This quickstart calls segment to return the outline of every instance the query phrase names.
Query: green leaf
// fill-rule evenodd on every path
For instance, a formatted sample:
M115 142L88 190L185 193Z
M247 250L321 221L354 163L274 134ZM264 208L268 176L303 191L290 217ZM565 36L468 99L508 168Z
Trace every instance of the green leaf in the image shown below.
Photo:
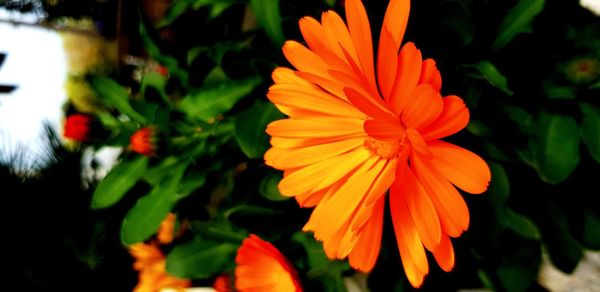
M579 147L579 129L577 124L573 117L556 114L552 114L542 111L539 116L537 122L536 129L530 137L530 144L533 151L533 157L537 172L544 181L551 184L555 184L564 181L573 172L580 160Z
M575 92L576 88L570 86L560 85L555 83L550 79L543 82L542 86L545 92L549 99L556 100L563 99L568 100L572 100L577 98Z
M147 182L153 186L156 186L160 184L164 177L172 172L173 168L181 162L177 157L173 156L169 156L162 160L161 162L147 170L143 177Z
M271 172L262 180L259 186L259 190L261 195L267 199L273 201L282 201L290 199L290 197L286 197L281 194L277 186L282 178L282 174L279 172Z
M241 205L237 205L225 211L222 215L226 218L228 218L235 214L235 215L246 216L266 216L282 214L280 210L273 209L264 207L248 205Z
M579 106L583 116L581 121L580 130L581 138L591 156L596 162L600 163L600 109L589 104L585 103L580 103Z
M571 273L577 266L583 256L583 252L581 244L575 240L570 230L567 217L556 205L549 205L546 216L543 220L545 224L542 227L544 242L547 246L548 252L553 263L557 268L566 273Z
M156 25L160 28L167 26L173 23L173 22L187 11L188 11L194 1L188 0L175 0L167 9L164 18Z
M260 158L269 147L269 138L265 131L267 125L273 121L284 117L272 103L264 103L253 107L249 110L236 116L235 121L235 137L243 152L250 158Z
M482 61L476 64L464 65L467 68L473 68L476 72L469 75L478 79L482 79L486 80L489 84L505 93L510 96L513 96L513 91L508 88L507 80L505 76L501 73L498 70L494 64L488 61Z
M510 186L509 182L508 177L504 168L501 164L495 163L489 163L492 175L492 180L488 192L488 197L495 209L496 210L504 209L509 196L510 190Z
M110 172L98 185L93 194L91 206L94 209L100 209L110 207L119 201L125 194L128 190L132 188L144 173L145 173L149 159L145 156L140 156L130 161L123 161L116 165Z
M473 18L469 9L463 1L452 0L443 2L441 11L443 12L442 23L443 27L447 28L455 32L462 41L465 46L470 44L472 42L476 27L473 22Z
M125 245L129 245L146 240L156 232L160 224L171 210L177 199L177 191L184 172L188 163L183 163L177 168L158 185L154 187L149 194L139 199L132 209L130 209L123 221L121 228L121 240Z
M90 79L90 84L97 92L103 101L105 101L108 106L111 106L132 119L142 124L146 123L146 118L141 115L133 109L129 103L129 94L125 88L124 88L115 81L107 77L99 76L92 76Z
M212 277L223 272L228 264L233 262L238 245L230 243L222 243L206 240L197 239L190 242L175 247L168 255L166 261L166 269L168 273L178 277L190 279L204 279Z
M227 80L216 85L204 87L197 92L191 94L185 97L179 105L180 109L189 115L207 122L213 122L217 116L230 110L239 100L247 95L260 83L260 79L256 78L250 78L242 80Z
M279 6L279 0L250 0L250 5L255 15L258 22L263 28L273 43L278 48L282 46L285 40L283 29L281 23L281 18Z
M588 210L584 214L583 234L582 243L585 247L596 250L600 250L600 218L595 214Z
M536 16L543 10L545 4L545 0L520 0L515 7L510 10L500 25L497 36L492 46L495 51L503 47L511 41L518 34L526 32L531 32L531 25Z
M534 223L528 218L508 208L506 222L506 227L511 230L515 232L522 237L534 240L538 240L541 238L540 233L538 229Z

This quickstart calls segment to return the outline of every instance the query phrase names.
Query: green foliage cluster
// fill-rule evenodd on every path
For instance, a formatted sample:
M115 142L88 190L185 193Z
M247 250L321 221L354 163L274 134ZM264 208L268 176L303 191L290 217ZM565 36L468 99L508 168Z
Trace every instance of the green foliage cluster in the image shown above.
M310 211L300 209L294 201L280 195L276 186L282 174L265 166L261 157L269 146L264 129L269 122L284 117L264 97L270 82L270 73L276 66L288 66L279 49L285 39L301 40L296 21L306 15L319 18L321 12L331 8L343 13L339 1L273 0L175 0L159 23L149 24L141 18L138 35L149 57L168 69L168 77L154 72L144 75L139 85L122 82L122 76L92 76L88 79L106 108L97 116L111 136L97 145L127 146L132 132L147 125L157 129L160 147L156 156L148 157L126 151L112 171L96 186L91 205L96 210L127 204L129 210L122 220L121 239L125 246L150 239L167 213L176 212L179 221L187 221L192 231L175 242L167 255L167 272L210 285L214 277L233 270L236 248L250 232L274 243L295 265L307 290L344 291L343 277L353 273L345 262L329 261L313 236L300 231ZM473 225L463 237L455 240L457 267L449 274L434 268L425 283L425 289L489 288L494 290L523 291L535 287L542 254L547 252L554 264L564 272L573 272L585 249L600 249L600 212L593 195L600 175L600 46L600 22L574 1L542 0L423 0L413 1L406 40L417 42L425 57L435 58L444 78L444 93L456 93L464 98L472 112L468 130L451 139L481 155L490 163L493 178L487 194L467 197ZM372 291L399 291L410 289L404 277L388 218L378 263L367 281ZM365 1L370 18L381 20L387 1Z

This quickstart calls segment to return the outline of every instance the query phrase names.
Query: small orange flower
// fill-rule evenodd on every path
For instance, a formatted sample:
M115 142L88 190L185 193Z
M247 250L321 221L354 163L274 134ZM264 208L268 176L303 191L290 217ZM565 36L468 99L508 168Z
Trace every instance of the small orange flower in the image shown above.
M160 225L157 233L157 237L158 241L162 244L168 244L172 242L174 238L174 235L175 231L174 231L176 220L176 215L172 213L169 213L166 218L162 221Z
M232 287L232 277L227 274L222 274L216 278L212 288L218 292L231 292L235 290Z
M88 115L84 114L73 114L68 116L65 123L63 136L72 139L76 141L83 142L88 141L91 130L92 117Z
M243 241L241 246L238 250L237 255L235 260L237 264L235 272L235 285L236 289L242 292L259 291L263 292L296 291L302 291L296 272L291 264L272 244L261 239L257 235L251 235Z
M130 139L130 144L129 148L133 151L141 154L147 156L154 156L156 153L156 143L155 130L151 127L147 127L140 129L133 134Z
M409 15L410 0L390 0L380 34L376 63L374 57L370 25L365 9L359 0L345 0L346 22L333 11L324 12L320 22L308 16L300 20L299 25L308 47L294 41L287 41L283 48L284 55L297 70L278 68L273 71L273 84L267 96L289 118L273 122L267 128L272 147L265 155L266 164L285 172L278 188L283 195L294 196L301 207L316 207L303 230L314 232L315 237L323 242L326 254L331 258L348 258L351 266L366 273L373 268L380 249L386 195L389 190L389 202L398 246L406 275L413 287L419 287L429 270L425 249L431 251L441 268L448 271L454 267L454 251L449 237L459 237L469 226L469 210L455 186L469 193L477 194L486 191L491 174L486 163L473 152L440 140L463 129L469 122L469 112L461 98L453 95L441 97L442 78L433 59L424 59L413 43L401 45Z
M137 285L134 289L135 292L154 292L159 291L164 288L170 288L180 290L191 286L191 281L186 279L182 279L169 275L166 271L166 258L158 246L154 244L137 243L129 247L130 254L134 257L135 261L133 266L135 270L139 271L139 280Z

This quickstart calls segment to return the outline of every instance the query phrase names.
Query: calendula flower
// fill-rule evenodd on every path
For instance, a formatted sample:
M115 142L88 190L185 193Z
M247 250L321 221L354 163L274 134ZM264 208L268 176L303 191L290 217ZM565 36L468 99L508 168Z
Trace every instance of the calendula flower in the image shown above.
M141 154L147 156L152 156L156 155L156 141L155 130L151 127L145 127L140 129L133 134L130 139L130 143L129 148L133 151Z
M164 288L171 288L179 291L191 286L191 281L187 279L181 279L168 274L166 271L166 259L158 245L151 243L147 244L143 243L137 243L129 247L129 253L136 259L133 266L139 273L139 278L138 283L134 289L134 292L154 292L159 291Z
M212 288L218 292L230 292L234 291L233 286L233 281L232 277L227 274L222 274L216 278L213 284Z
M300 28L308 47L294 41L285 42L283 53L296 70L278 68L273 71L274 83L267 96L289 118L273 122L267 128L272 146L265 155L266 164L285 172L278 188L283 195L294 196L302 207L316 207L303 230L314 232L314 237L323 242L326 254L331 258L348 258L351 266L366 273L373 268L380 249L385 202L388 197L399 251L407 277L413 286L419 287L429 270L425 249L431 251L441 268L448 271L454 267L454 253L450 237L458 237L469 226L469 212L466 204L455 186L469 193L477 194L486 191L490 178L489 168L481 158L470 151L441 140L463 129L469 122L469 112L461 98L453 95L442 97L440 93L442 81L434 60L425 58L412 42L401 45L410 9L410 0L392 0L388 5L381 30L376 62L374 57L370 26L364 6L359 0L345 0L346 22L333 11L324 12L320 22L307 16L299 21Z
M236 289L242 292L259 291L263 292L296 291L302 291L296 272L293 267L281 252L280 252L271 244L261 239L255 235L251 235L243 241L239 249L235 260L237 265L235 272L235 285Z
M156 236L158 241L162 244L168 244L172 242L174 238L175 232L176 215L172 213L169 213L166 218L162 221L160 225Z
M63 136L70 139L81 142L89 141L89 136L91 131L92 117L88 115L84 114L73 114L68 116L65 123L64 128Z

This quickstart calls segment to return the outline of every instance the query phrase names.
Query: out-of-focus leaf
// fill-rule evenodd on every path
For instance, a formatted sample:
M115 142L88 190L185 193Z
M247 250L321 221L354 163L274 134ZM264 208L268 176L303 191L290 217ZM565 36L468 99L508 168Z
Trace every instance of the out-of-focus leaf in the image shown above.
M179 105L179 109L185 112L189 115L207 122L214 122L216 116L228 111L242 98L247 95L260 83L260 79L256 78L251 78L242 80L229 80L213 86L208 87L204 87L198 91L185 97Z
M557 207L553 205L549 205L547 215L544 219L546 224L542 225L542 235L551 259L553 263L557 268L566 273L571 273L576 267L583 255L582 247L574 238L570 231L566 215Z
M250 0L250 4L251 8L256 16L256 18L259 23L263 28L274 44L278 48L282 46L285 40L283 29L281 23L281 18L279 6L279 0Z
M143 96L148 97L147 94L148 88L155 88L160 97L165 104L169 104L169 100L165 93L165 90L167 82L167 77L155 72L151 72L143 76L141 83L141 92Z
M543 10L545 4L545 0L520 0L515 7L510 10L505 17L500 25L497 36L492 46L494 50L500 49L510 42L516 35L526 32L531 32L531 25L536 16Z
M324 0L324 4L325 2L328 6L333 7L335 5L336 1L337 0Z
M189 77L188 72L180 67L178 62L176 58L172 56L163 53L160 48L150 36L148 30L141 20L138 27L139 30L141 41L146 51L147 51L151 58L155 60L159 63L167 68L169 72L169 74L175 77L180 81L182 85L187 86L189 82Z
M270 103L263 103L253 107L247 111L236 116L235 121L235 137L243 152L250 158L260 158L269 147L269 137L265 134L266 125L273 121L284 117L277 109L275 106Z
M114 167L110 172L98 185L93 194L91 206L94 209L98 209L110 207L119 201L131 187L133 187L146 170L148 162L148 158L144 156L140 156L130 161L123 161Z
M182 181L178 194L178 199L184 198L197 189L203 186L206 182L206 172L202 171L191 173L185 176Z
M90 79L90 84L98 94L101 99L109 106L113 107L122 113L128 116L132 119L140 123L146 123L146 118L134 110L129 103L129 95L126 89L124 88L115 81L107 77L99 76L92 76Z
M497 290L506 291L529 291L529 287L536 281L539 267L541 262L541 243L538 241L520 238L512 234L505 238L506 243L502 243L497 252L501 263L495 264L496 270L496 275L500 283L499 288L504 288Z
M532 114L520 107L516 106L505 104L500 107L510 120L519 126L519 130L523 133L531 133L533 129L534 124L534 120Z
M203 239L197 239L190 242L175 247L168 255L166 261L166 269L168 273L178 277L192 279L205 279L224 272L226 265L234 261L234 258L238 245L230 243L220 243Z
M506 220L506 227L511 230L523 237L534 240L539 240L541 236L539 231L535 224L528 218L518 213L517 213L510 209L508 209Z
M600 163L600 109L589 104L585 103L580 103L579 106L583 116L580 127L581 138L591 156L596 162Z
M123 221L121 228L121 240L125 245L129 245L146 240L156 232L161 222L165 218L176 202L177 196L177 191L184 172L188 163L181 163L170 175L164 178L159 185L155 186L149 194L139 199L126 216Z
M329 261L323 249L323 244L315 240L312 234L304 232L297 232L292 236L292 240L302 245L305 250L307 255L308 265L309 270L321 270L326 271Z
M180 162L178 158L174 156L169 156L161 161L160 163L148 169L144 174L144 178L147 182L153 186L156 186L160 184L164 177L171 173L174 167Z
M261 195L269 200L274 201L282 201L290 199L282 195L279 191L277 186L282 177L281 173L271 172L261 181L259 188Z
M542 85L545 92L549 99L557 100L558 99L564 99L571 100L576 98L575 89L574 87L556 84L551 80L546 80Z
M506 203L508 199L510 191L510 186L509 182L508 177L504 168L501 164L495 163L491 163L489 164L492 175L492 180L488 192L488 196L492 204L496 210L505 208Z
M591 90L597 89L600 89L600 80L598 80L598 81L592 84L587 88Z
M547 183L555 184L564 181L573 172L580 160L579 147L579 140L580 138L578 125L572 117L556 114L552 114L542 111L539 115L534 133L530 137L530 144L533 151L533 157L538 175Z
M190 0L174 0L168 8L165 13L164 18L156 25L159 27L164 27L169 25L178 18L186 12L190 8L194 1Z
M238 205L227 210L223 214L224 218L228 218L235 214L235 215L246 216L262 216L277 215L281 213L279 210L264 207L247 205Z
M463 2L463 1L452 0L443 2L441 11L443 11L444 15L442 22L444 27L448 28L455 32L461 38L463 45L468 45L472 42L476 26L474 25L472 17L470 12Z
M469 75L473 77L479 79L486 80L489 84L505 93L510 96L513 96L513 91L509 89L506 77L501 73L498 70L494 64L488 61L482 61L476 64L464 65L467 69L468 68L474 69L475 72Z
M490 277L483 269L479 269L477 273L478 277L482 283L484 288L485 287L491 291L497 291L497 289Z
M248 236L248 232L246 230L238 228L232 225L232 223L226 220L213 220L209 221L191 221L191 228L194 233L197 234L203 238L220 242L230 242L236 244L241 244L244 239Z
M600 218L590 211L588 209L584 214L584 218L583 233L582 242L585 247L596 250L600 250Z

